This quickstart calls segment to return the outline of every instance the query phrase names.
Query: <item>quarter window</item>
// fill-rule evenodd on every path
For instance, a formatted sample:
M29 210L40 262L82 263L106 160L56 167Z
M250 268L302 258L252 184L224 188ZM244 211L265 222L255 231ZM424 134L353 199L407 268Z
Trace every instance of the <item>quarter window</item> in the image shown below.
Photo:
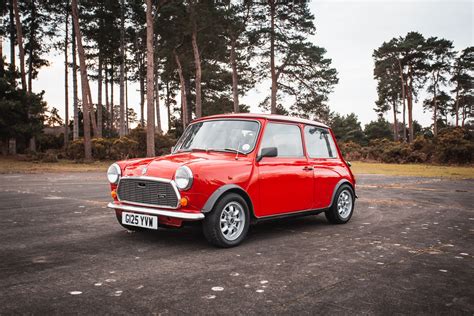
M305 126L304 133L305 131L305 142L307 151L310 158L337 158L337 152L335 144L332 136L327 129L310 126Z
M272 123L268 123L266 126L262 141L260 147L260 154L262 148L272 147L276 147L278 151L278 157L304 157L300 128L296 125L284 124Z

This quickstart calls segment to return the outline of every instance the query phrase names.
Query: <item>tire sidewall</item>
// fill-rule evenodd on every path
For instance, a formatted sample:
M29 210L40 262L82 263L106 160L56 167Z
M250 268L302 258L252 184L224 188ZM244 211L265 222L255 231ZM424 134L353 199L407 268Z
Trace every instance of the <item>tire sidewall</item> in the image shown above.
M245 238L247 234L249 228L250 218L249 213L249 209L247 203L243 197L238 194L234 193L230 193L223 196L214 206L210 214L205 218L210 222L206 223L209 227L207 228L214 230L215 235L218 240L220 245L224 247L232 247L237 245L241 243ZM220 225L220 217L224 207L229 203L234 201L237 202L242 206L244 212L245 220L244 227L239 237L234 240L227 240L224 236L221 230Z
M351 218L354 212L355 204L355 195L353 190L349 185L345 184L338 189L333 202L332 211L336 217L339 223L347 223ZM343 191L347 191L350 193L352 201L352 206L351 211L348 217L344 218L341 217L338 211L338 205L337 207L339 197Z

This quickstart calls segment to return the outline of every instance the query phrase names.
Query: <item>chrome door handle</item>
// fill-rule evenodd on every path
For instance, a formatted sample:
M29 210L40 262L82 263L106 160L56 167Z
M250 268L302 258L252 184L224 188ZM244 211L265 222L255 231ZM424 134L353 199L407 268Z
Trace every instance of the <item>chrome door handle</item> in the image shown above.
M313 167L310 167L306 166L302 169L305 171L312 171L313 169Z

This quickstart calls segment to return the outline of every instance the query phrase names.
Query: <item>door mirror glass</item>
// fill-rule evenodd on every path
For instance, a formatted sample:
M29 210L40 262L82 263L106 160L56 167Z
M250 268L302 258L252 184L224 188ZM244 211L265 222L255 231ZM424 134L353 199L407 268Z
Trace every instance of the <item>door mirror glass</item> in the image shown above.
M257 162L261 161L263 158L264 157L277 157L278 155L278 149L275 147L265 147L267 148L262 148L261 151L260 155L257 158Z

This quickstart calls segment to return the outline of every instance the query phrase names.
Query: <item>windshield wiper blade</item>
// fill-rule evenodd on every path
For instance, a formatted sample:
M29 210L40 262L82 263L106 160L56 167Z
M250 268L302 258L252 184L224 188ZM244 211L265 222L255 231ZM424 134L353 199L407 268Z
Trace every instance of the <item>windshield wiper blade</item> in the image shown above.
M203 151L207 152L208 150L209 149L201 148L189 148L185 149L181 149L176 152L190 152L199 151Z
M246 155L247 154L243 152L234 148L225 148L224 151L233 152L240 154L242 154Z

